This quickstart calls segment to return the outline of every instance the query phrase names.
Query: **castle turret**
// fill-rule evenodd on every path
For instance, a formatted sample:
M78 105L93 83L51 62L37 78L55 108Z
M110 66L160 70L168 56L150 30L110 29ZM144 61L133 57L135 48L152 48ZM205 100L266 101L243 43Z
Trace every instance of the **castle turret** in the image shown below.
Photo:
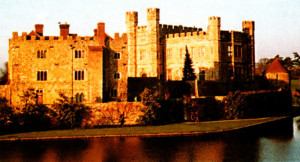
M255 26L255 22L253 21L244 21L242 22L243 32L247 34L251 37L251 41L250 45L249 45L247 50L251 49L250 50L251 56L247 56L251 58L251 66L253 66L249 69L252 69L252 77L254 77L255 73L255 32L254 34Z
M209 17L208 22L208 24L207 31L209 35L209 39L212 40L220 40L220 28L221 22L220 17L218 17L212 16L214 17Z
M221 21L220 17L216 17L214 16L208 18L208 28L207 26L208 39L210 42L208 46L207 47L207 52L210 53L211 60L213 64L214 68L210 71L212 77L213 76L215 80L219 80L220 74L220 68L221 62L220 58L221 54L220 49L221 49L220 38L220 31Z
M243 31L251 36L254 36L254 23L255 25L254 21L244 21L242 22L243 30Z
M126 12L126 28L128 39L128 77L137 77L137 70L136 61L137 56L136 49L136 28L138 24L138 13L134 11L132 12Z
M70 25L66 23L65 24L61 24L59 25L60 29L60 36L63 36L65 40L66 38L67 40L67 36L69 35L69 29Z
M35 24L35 32L41 36L43 36L43 26L45 25L41 24Z
M97 33L96 33L99 38L99 44L103 46L105 46L105 40L106 36L105 31L105 23L103 22L99 22L97 25Z
M148 44L149 48L148 49L147 54L149 57L149 63L151 67L151 73L148 75L151 77L159 77L161 74L162 76L162 70L163 69L159 68L162 63L163 62L158 59L163 57L157 57L161 54L159 50L159 26L160 14L160 10L157 8L148 8L147 11L147 24L148 40Z

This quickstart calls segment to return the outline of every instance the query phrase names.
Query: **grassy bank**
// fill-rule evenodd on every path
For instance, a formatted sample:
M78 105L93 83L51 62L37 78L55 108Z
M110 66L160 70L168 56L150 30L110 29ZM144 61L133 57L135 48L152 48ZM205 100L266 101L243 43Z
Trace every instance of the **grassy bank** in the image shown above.
M128 127L112 128L90 129L85 129L63 130L56 130L35 132L21 133L4 135L0 136L0 140L15 140L38 139L46 139L69 138L96 137L102 137L125 136L160 136L183 135L196 134L213 133L233 130L251 126L276 120L281 119L286 117L268 117L270 118L249 119L233 120L215 121L194 123L190 122L173 124L158 126L142 126Z

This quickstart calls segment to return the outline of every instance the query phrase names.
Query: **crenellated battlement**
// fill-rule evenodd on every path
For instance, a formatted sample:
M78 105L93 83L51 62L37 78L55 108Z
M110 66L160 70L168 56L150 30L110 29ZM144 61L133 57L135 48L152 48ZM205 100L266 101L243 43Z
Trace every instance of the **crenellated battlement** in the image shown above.
M128 22L132 22L137 23L138 21L138 12L134 11L130 11L126 12L126 20L127 24Z
M160 30L165 34L180 33L185 32L183 33L188 32L197 32L202 31L202 28L190 27L184 27L181 25L177 25L179 26L174 25L160 24Z
M160 17L160 10L157 8L148 8L147 11L147 19L148 21L151 20L159 21Z
M148 14L158 14L160 10L159 8L148 8L147 11Z
M120 37L120 34L118 33L114 33L114 38L115 40L122 39L127 39L127 33L123 33Z
M64 39L64 36L42 36L36 37L38 36L28 36L26 32L23 32L21 36L18 36L18 32L13 32L12 35L12 40L30 41L62 41L67 40L84 41L93 41L97 38L94 36L68 36L67 39Z
M143 26L138 26L137 29L146 29L148 27L145 25Z
M220 20L220 17L216 16L213 16L209 17L209 20Z
M200 37L200 39L204 39L206 35L206 32L202 31L193 31L195 32L190 32L176 33L166 34L167 38L176 38L191 37Z
M242 22L244 26L245 25L254 25L254 21L252 21L246 20Z

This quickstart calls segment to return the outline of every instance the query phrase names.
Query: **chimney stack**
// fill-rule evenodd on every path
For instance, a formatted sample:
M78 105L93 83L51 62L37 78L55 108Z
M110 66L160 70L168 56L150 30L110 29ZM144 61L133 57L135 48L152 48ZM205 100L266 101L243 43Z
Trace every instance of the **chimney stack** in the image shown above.
M41 24L35 24L35 32L41 36L43 36L43 26L45 25Z
M60 29L60 36L63 36L65 40L66 38L67 40L67 36L69 35L69 29L70 25L66 23L65 24L61 24L59 25Z
M103 46L105 46L105 36L106 38L105 31L105 23L101 22L100 21L97 25L97 35L99 38L99 44Z

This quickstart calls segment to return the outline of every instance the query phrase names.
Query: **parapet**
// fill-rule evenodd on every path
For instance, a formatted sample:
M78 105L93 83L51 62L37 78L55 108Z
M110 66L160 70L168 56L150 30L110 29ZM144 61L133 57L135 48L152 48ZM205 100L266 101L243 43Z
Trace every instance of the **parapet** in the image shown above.
M211 16L210 18L209 16L209 20L218 20L219 22L220 18L221 17L215 16Z
M221 18L216 16L211 16L213 17L209 17L208 20L208 26L215 26L220 27L221 23Z
M254 21L243 21L242 23L243 29L246 28L252 28L254 31L255 23Z
M168 34L166 35L168 39L169 38L178 38L191 37L189 38L194 37L199 37L201 39L205 39L206 33L207 32L199 31L193 31L195 32L190 32L174 33Z
M138 12L134 11L129 11L127 12L126 13L126 23L131 22L133 22L137 24L138 22Z
M147 11L147 20L154 20L159 21L160 17L160 9L158 8L148 8Z
M18 32L13 32L13 36L12 39L20 40L25 41L54 41L71 40L79 40L90 41L94 41L95 39L95 37L93 36L81 36L83 37L77 36L75 37L71 36L67 36L66 40L65 38L64 40L64 36L39 36L41 37L32 36L24 35L27 33L25 32L24 31L22 36L18 36Z
M174 26L172 25L160 24L160 30L165 34L180 33L185 32L183 33L188 32L197 32L202 31L202 28L190 27L184 27L181 25L178 26L174 25Z

